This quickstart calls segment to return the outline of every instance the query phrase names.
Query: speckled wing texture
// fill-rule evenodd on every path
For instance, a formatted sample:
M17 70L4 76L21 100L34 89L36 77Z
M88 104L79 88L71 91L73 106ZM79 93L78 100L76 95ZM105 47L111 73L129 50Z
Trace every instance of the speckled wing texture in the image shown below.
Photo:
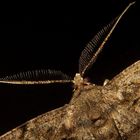
M0 83L11 84L25 84L27 85L34 84L32 85L37 84L43 84L60 83L65 83L72 82L71 78L65 74L60 71L53 70L47 69L49 70L45 70L41 69L43 70L36 70L32 71L22 72L9 76L3 77L5 78L0 78Z
M64 140L68 139L77 140L133 140L139 140L140 136L140 75L140 60L135 63L123 71L113 79L104 86L95 86L89 85L84 88L81 91L82 94L71 103L65 106L55 110L47 113L27 122L19 127L16 128L0 137L0 140L60 140ZM121 81L124 83L120 85Z
M93 84L89 84L83 85L80 90L75 89L74 93L79 92L81 93L68 104L62 107L39 116L12 130L1 136L0 135L0 140L140 140L140 60L139 60L124 70L103 86L98 86ZM129 5L126 9L130 7L134 2Z
M0 137L0 140L50 140L51 136L53 136L61 124L61 122L63 118L66 113L66 106L59 108L55 110L49 112L39 116L31 120L7 133Z
M126 86L133 84L140 83L140 61L135 62L133 65L132 65L119 74L110 81L109 83L117 85L119 87L127 85Z
M100 30L86 46L84 50L83 50L79 59L79 72L83 78L86 73L91 67L96 60L98 56L102 50L104 46L110 37L112 33L125 13L130 7L130 6L134 4L136 2L133 2L129 4L122 13L107 25Z

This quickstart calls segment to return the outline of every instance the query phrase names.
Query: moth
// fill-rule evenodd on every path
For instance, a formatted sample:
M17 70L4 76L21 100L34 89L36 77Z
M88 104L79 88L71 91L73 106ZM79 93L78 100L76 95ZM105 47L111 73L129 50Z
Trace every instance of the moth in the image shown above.
M50 70L29 71L10 76L5 77L0 79L0 83L11 84L28 84L26 85L44 84L46 85L56 83L73 83L74 87L73 96L70 102L64 106L41 115L31 120L12 130L1 136L0 135L0 140L67 140L65 139L72 140L99 140L103 139L112 140L124 140L128 139L129 140L133 139L137 140L140 139L140 61L138 61L133 64L109 81L105 82L103 86L99 86L92 83L87 80L88 71L96 60L98 56L114 30L118 24L120 20L126 12L135 2L131 2L124 10L124 11L106 26L98 32L90 42L86 46L84 50L83 50L79 59L79 73L76 74L73 80L68 76L60 71Z

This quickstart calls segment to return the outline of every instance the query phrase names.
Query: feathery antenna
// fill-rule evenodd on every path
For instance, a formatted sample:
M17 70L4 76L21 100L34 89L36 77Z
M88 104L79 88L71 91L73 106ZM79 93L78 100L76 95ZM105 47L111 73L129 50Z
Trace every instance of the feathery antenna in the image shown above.
M94 37L86 46L84 50L83 50L79 59L79 72L82 77L84 77L84 76L88 69L90 69L93 64L96 60L99 54L102 50L107 41L111 35L115 28L118 24L120 20L126 12L135 2L133 2L129 4L118 17L117 17L110 23L98 32Z
M36 71L32 71L22 72L11 76L7 76L3 78L0 78L0 83L15 84L43 84L60 83L68 83L73 82L70 77L65 74L64 75L61 71L51 70L34 70Z
M110 23L97 33L94 37L86 46L84 50L83 50L79 59L79 72L82 78L84 76L86 72L92 65L95 61L99 54L103 48L105 44L111 35L118 23L125 13L135 2L132 2L125 8L123 12ZM74 83L74 80L73 80L68 76L60 71L50 70L35 70L37 71L33 71L21 72L21 73L10 76L7 76L3 78L0 78L0 83L15 84L42 84L61 83Z

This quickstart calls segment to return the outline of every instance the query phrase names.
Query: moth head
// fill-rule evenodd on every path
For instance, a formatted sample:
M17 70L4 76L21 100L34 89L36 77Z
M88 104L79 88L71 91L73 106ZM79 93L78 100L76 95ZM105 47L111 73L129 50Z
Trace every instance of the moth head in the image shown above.
M82 77L80 74L81 73L76 73L74 79L74 83L75 87L81 87L83 84L83 86L88 85L90 84L87 79Z
M83 83L83 79L79 73L76 73L74 79L74 81L75 85L79 85Z

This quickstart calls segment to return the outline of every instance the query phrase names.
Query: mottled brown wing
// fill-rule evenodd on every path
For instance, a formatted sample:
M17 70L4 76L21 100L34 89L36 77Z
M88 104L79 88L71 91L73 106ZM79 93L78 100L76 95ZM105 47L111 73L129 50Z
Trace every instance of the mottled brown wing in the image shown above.
M118 86L119 87L126 86L136 83L138 83L136 84L140 83L140 60L136 62L124 70L119 74L113 78L110 82L107 83L110 84L114 84Z
M140 60L122 72L108 83L107 85L103 86L98 86L92 85L86 86L80 91L84 93L81 93L72 103L68 105L35 118L20 126L7 133L0 137L0 140L28 140L26 139L35 140L47 140L74 139L80 140L83 139L110 139L114 140L123 139L139 139L140 135L140 91Z
M123 71L113 79L106 85L102 87L100 86L94 86L80 92L83 92L72 104L44 114L35 118L16 128L12 130L0 137L0 140L24 140L28 139L33 140L46 140L61 139L74 138L78 140L83 139L115 139L113 140L122 139L129 139L127 140L139 139L140 135L140 128L139 130L140 122L140 118L139 120L140 114L140 60L135 63Z
M89 68L91 67L96 60L99 54L102 50L104 46L110 37L111 35L118 23L125 13L129 8L129 7L135 3L136 2L133 2L129 4L121 14L112 21L106 26L97 33L93 38L86 46L84 50L83 50L79 59L79 72L82 77L84 77L84 76Z
M28 140L26 139L35 140L50 140L51 136L54 136L57 131L57 130L61 124L62 121L66 113L66 106L60 108L49 112L39 116L33 119L18 127L8 132L1 136L0 135L0 140Z
M21 72L13 75L4 77L5 78L0 78L0 83L11 84L21 84L25 85L26 83L26 85L43 84L60 83L66 83L73 82L71 78L65 74L60 71L52 70L35 70L33 71Z
M126 139L131 140L136 139L138 140L140 136L140 92L140 60L135 63L123 71L113 79L105 86L97 86L91 85L80 91L83 93L71 104L63 107L53 111L49 112L34 119L29 121L21 126L16 128L0 137L0 140L24 140L28 139L33 140L31 139L42 140L53 140L66 139L71 138L79 140L84 139L111 139L115 140L122 139Z
M139 60L124 70L110 81L108 83L106 86L107 87L113 87L113 90L115 90L118 92L115 92L116 97L120 100L120 103L115 107L110 116L114 121L114 123L118 132L122 139L133 140L139 140L140 138L140 60Z
M90 85L81 90L81 94L67 107L67 112L64 118L62 118L62 123L59 128L50 139L60 140L61 139L85 140L139 140L140 136L140 79L140 59L139 61L130 66L114 78L111 83L104 86L96 86ZM123 82L118 84L121 80Z

